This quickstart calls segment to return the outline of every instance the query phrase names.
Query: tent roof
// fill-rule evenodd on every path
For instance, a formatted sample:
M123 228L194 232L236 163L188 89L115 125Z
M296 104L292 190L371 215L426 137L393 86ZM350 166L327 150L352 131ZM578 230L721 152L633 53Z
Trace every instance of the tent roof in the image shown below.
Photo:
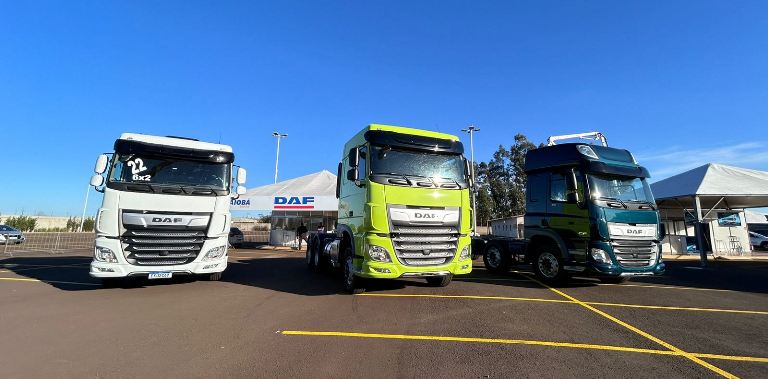
M335 196L337 176L326 170L319 172L280 182L250 189L246 193L243 197L265 196L286 195L298 193L319 196Z
M768 224L768 215L748 210L745 211L745 212L747 224Z
M667 208L692 207L694 195L700 197L703 208L712 208L721 198L725 198L718 207L726 208L740 208L763 207L768 206L768 172L741 168L714 163L710 163L652 184L652 190L660 207Z

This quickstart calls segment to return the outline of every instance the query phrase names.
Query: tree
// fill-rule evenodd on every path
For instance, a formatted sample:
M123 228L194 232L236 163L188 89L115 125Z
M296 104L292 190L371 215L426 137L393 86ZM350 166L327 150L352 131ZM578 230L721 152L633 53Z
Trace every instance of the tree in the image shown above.
M495 206L489 190L488 181L488 167L486 163L483 162L479 163L475 163L475 185L474 189L476 198L476 204L477 208L476 213L476 217L478 225L486 225L494 216L494 212Z
M26 216L20 215L22 216L18 216L10 217L6 219L5 224L21 231L28 232L34 230L37 222L37 218Z
M501 144L489 162L477 165L478 172L477 176L480 182L477 194L478 208L478 221L481 217L494 218L500 218L520 215L525 212L525 189L527 182L527 177L524 170L526 153L530 150L535 149L536 145L532 143L521 133L514 136L514 143L508 150ZM491 207L490 210L483 209L480 204L480 199L482 191L486 192L487 198L483 199L484 207Z

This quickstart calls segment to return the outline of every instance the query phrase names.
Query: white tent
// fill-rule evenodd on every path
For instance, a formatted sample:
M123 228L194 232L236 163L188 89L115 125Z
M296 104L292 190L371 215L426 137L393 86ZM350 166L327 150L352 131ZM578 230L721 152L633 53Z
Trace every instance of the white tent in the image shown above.
M662 208L669 208L694 207L697 200L702 208L710 208L736 209L760 207L768 207L768 172L741 168L714 163L710 163L705 165L657 182L651 185L657 204Z
M231 210L257 210L261 211L284 210L338 211L338 201L335 194L336 188L336 176L328 171L323 171L249 190L238 198L231 201Z

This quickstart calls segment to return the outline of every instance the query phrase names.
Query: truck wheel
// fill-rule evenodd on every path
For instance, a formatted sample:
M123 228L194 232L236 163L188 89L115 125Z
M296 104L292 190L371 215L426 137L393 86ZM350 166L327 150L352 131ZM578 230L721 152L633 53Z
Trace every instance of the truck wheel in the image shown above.
M564 262L557 248L551 246L545 245L538 248L533 263L533 270L537 277L545 283L554 284L562 283L567 279L567 275L564 269Z
M427 277L426 280L429 285L436 287L445 287L449 285L451 283L453 275L449 274L450 275L441 276L437 276Z
M316 272L323 272L325 267L322 254L319 243L316 243L311 246L313 262L312 265L312 269Z
M217 281L221 280L223 273L224 272L219 272L215 273L212 273L207 275L207 277L206 277L208 281Z
M628 277L607 277L605 278L600 278L600 281L604 283L613 284L620 284L628 282L630 278Z
M365 288L363 284L364 279L354 275L353 264L354 254L351 247L346 247L344 255L343 268L343 272L344 286L346 291L351 294L359 294L365 292Z
M503 273L508 271L511 264L509 255L501 245L495 242L492 242L487 245L483 259L486 269L495 273Z

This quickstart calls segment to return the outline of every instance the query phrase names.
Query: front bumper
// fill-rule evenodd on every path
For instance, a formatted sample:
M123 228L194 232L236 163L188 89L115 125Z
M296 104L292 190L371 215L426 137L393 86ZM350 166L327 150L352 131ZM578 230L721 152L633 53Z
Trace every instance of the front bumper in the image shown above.
M462 260L459 259L459 252L465 247L469 246L471 242L470 237L464 237L459 239L457 252L452 261L446 264L434 266L410 266L401 264L396 257L394 251L391 239L385 237L371 236L366 236L366 245L375 245L384 247L388 252L393 262L380 262L371 260L367 258L367 252L362 252L366 258L361 258L357 257L355 261L355 274L361 277L379 279L416 278L451 275L462 275L471 273L472 268L471 251L469 258Z
M663 262L659 261L655 265L643 268L626 268L616 264L612 264L608 265L591 262L587 263L586 267L585 274L592 277L621 277L644 276L652 276L661 275L665 273L666 266Z
M151 272L170 272L174 274L208 274L222 272L226 269L228 257L226 253L218 259L207 261L202 260L206 252L210 249L218 246L227 245L227 237L222 237L205 241L201 252L193 262L181 265L143 266L130 264L125 259L120 240L101 237L96 238L96 245L108 248L116 254L118 262L116 263L101 262L94 259L91 263L89 273L92 277L99 278L116 278L136 276L146 276Z

